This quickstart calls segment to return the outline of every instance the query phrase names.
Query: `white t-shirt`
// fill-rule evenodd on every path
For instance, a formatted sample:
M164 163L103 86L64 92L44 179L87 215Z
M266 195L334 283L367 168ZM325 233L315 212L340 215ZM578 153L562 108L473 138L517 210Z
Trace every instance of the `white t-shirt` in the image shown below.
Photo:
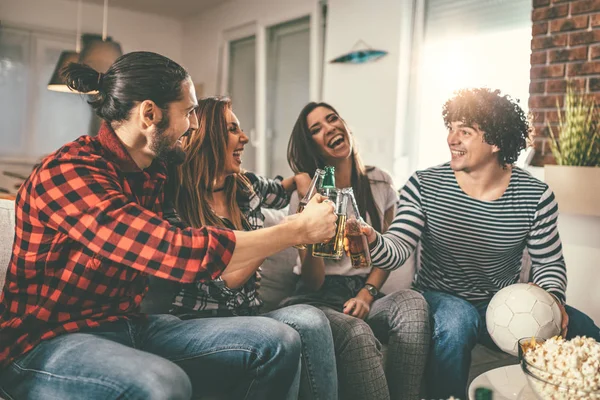
M383 215L387 209L393 208L395 215L396 206L398 199L398 195L393 186L393 181L389 174L376 167L367 167L367 175L370 181L370 185L375 204L380 213L381 222L383 219ZM334 260L324 259L326 275L342 275L346 276L363 275L368 275L372 268L353 268L349 257L344 253L342 260ZM299 202L297 191L294 191L291 197L289 209L290 214L295 213ZM301 264L299 256L293 270L296 275L301 275ZM372 224L369 217L367 214L367 223Z

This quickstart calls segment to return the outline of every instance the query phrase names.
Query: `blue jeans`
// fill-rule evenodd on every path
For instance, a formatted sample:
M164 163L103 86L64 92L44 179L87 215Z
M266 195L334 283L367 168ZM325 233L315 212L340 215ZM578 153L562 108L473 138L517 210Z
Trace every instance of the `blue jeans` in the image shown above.
M70 399L74 398L97 399L115 398L132 399L189 399L193 396L227 396L234 399L283 399L297 397L301 346L299 335L295 330L271 318L261 317L209 318L183 321L172 315L153 315L142 321L122 321L107 325L103 329L67 334L44 341L0 371L0 395L9 399Z
M466 399L467 384L471 359L471 351L478 342L488 346L496 347L487 333L485 315L489 302L472 303L452 295L434 291L428 291L423 294L429 306L432 330L432 344L426 372L426 377L429 397L438 399L452 396ZM565 306L569 319L567 339L578 335L591 337L600 342L600 330L588 316L569 306Z
M329 322L324 313L316 308L308 305L292 305L262 315L282 322L296 330L300 336L302 348L302 366L300 384L300 399L315 400L329 400L338 398L338 388L336 362L333 339Z

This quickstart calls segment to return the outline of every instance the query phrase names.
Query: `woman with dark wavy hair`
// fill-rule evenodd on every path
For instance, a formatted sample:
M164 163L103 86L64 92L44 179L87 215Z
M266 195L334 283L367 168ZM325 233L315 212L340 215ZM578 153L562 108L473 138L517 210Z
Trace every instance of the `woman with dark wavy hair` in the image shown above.
M295 296L283 301L286 305L304 303L319 307L330 321L336 351L340 397L346 399L418 399L429 343L429 321L427 304L420 294L411 290L402 290L386 296L379 292L390 273L377 268L354 268L346 255L339 261L313 257L308 246L308 250L300 250L301 263L293 271L301 276ZM331 105L324 103L309 103L300 113L291 135L288 147L288 161L294 172L314 174L316 169L329 165L335 167L335 180L338 188L352 187L362 216L379 232L384 232L393 218L396 209L397 195L392 186L392 178L378 167L364 167L352 136L345 122ZM380 341L388 344L389 352L386 365L383 364ZM297 203L293 200L289 208L293 212ZM304 185L299 185L299 193Z
M262 207L281 209L289 203L289 194L296 188L295 177L270 180L241 169L244 147L249 141L232 109L230 99L221 97L211 97L200 100L196 113L200 127L182 140L183 148L187 155L186 160L177 167L174 180L176 208L182 220L190 226L215 226L238 230L252 231L263 227L265 218L261 211ZM300 397L304 399L337 399L336 367L331 332L328 322L322 312L312 306L297 305L261 314L292 326L300 334L302 345L302 366L300 384ZM231 274L224 273L217 279L203 283L181 285L173 301L173 313L183 319L207 317L225 317L251 315L259 315L262 301L257 290L261 260L255 263L255 268Z

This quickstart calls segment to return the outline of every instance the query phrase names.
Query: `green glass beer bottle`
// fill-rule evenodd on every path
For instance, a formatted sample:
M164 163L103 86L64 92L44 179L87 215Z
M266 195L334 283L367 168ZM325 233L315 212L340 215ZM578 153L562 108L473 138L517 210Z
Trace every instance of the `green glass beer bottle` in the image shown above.
M335 202L335 199L332 199L332 194L335 195L336 188L335 183L335 167L331 166L324 166L324 174L320 189L320 193Z
M343 243L346 218L346 210L348 197L342 194L342 191L335 188L335 169L331 166L325 166L325 173L320 190L320 193L334 203L335 207L335 212L337 216L336 229L336 233L334 237L323 243L318 243L313 245L312 252L312 256L337 260L342 259L344 252Z
M493 400L493 394L492 390L484 387L477 387L475 391L475 399L478 400Z

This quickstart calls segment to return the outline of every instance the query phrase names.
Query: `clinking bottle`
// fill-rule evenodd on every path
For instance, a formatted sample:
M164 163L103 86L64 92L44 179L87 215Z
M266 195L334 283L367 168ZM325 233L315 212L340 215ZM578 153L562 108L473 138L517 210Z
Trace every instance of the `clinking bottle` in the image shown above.
M314 244L313 247L312 256L338 260L342 258L344 253L343 241L345 232L346 212L348 197L335 187L335 169L331 166L325 166L325 172L320 190L320 193L334 203L335 207L335 212L337 216L336 228L336 232L335 236L326 242Z
M361 229L366 223L360 214L352 187L342 189L343 194L349 199L348 201L350 205L350 212L347 213L346 230L346 236L348 243L350 257L353 268L366 268L371 266L371 260L368 242L366 235L363 234Z
M309 187L306 193L299 203L296 213L301 213L305 207L315 194L318 193L322 185L323 179L325 175L325 171L320 169L316 169L313 177ZM304 244L294 245L295 248L303 250L308 247Z

